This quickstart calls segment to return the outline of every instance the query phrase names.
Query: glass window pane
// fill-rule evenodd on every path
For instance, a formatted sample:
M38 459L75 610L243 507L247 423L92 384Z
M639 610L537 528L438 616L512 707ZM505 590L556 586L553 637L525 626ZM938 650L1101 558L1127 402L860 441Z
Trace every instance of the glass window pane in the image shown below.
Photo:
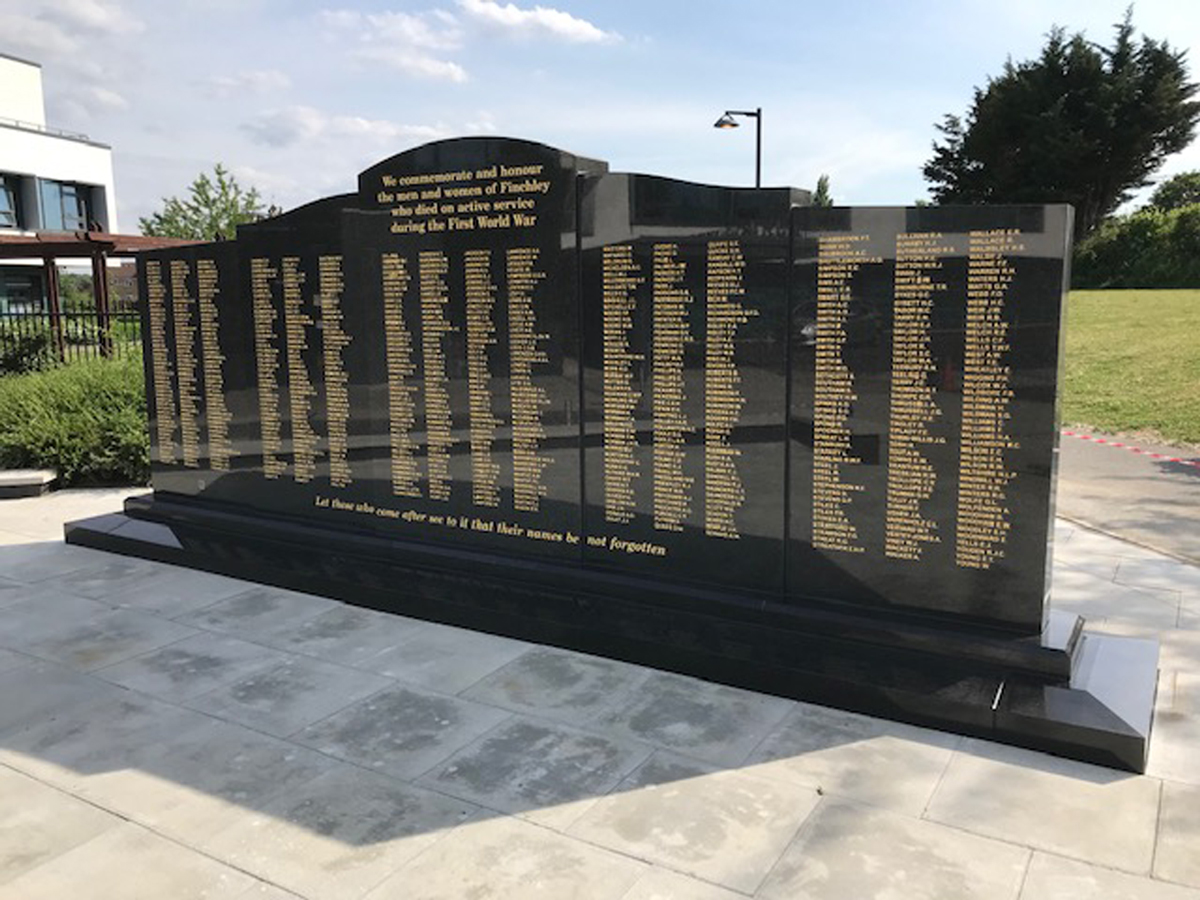
M17 214L15 189L12 180L7 178L0 178L0 227L9 228L17 228Z
M64 230L61 185L56 181L42 180L40 186L42 213L42 228L46 230Z

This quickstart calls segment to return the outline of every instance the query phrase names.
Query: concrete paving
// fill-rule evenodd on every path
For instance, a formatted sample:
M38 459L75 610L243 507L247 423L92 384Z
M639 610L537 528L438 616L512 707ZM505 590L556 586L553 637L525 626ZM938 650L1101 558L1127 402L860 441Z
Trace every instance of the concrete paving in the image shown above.
M1084 614L1097 629L1162 639L1161 671L1148 774L1135 776L1027 751L702 682L623 663L353 608L334 601L62 545L61 521L116 509L123 492L69 492L0 503L0 900L78 897L229 900L458 900L462 898L693 900L828 898L1118 898L1200 900L1200 567L1061 521L1056 529L1054 606Z
M1068 435L1061 436L1058 478L1057 513L1070 519L1200 565L1200 449L1171 447L1131 438L1119 438L1092 432L1084 432L1105 442Z

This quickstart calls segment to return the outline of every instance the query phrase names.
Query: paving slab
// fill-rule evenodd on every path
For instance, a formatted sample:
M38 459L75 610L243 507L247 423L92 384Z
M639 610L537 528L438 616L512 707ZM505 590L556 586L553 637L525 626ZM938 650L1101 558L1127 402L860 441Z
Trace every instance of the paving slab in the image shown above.
M42 584L30 584L0 577L0 610L24 602L33 600L48 595L61 597L64 593Z
M922 813L961 739L954 735L801 702L747 759L755 775L780 778L839 796L917 816Z
M745 900L746 895L664 869L654 868L641 877L620 900Z
M61 543L63 536L63 522L121 510L127 497L148 492L146 488L115 487L59 490L43 496L8 500L0 504L0 527L25 536L25 540L54 541Z
M793 701L668 673L653 672L619 708L597 720L597 726L607 733L663 747L718 765L735 765L742 762L754 748L794 707Z
M0 648L0 672L4 672L26 664L32 661L32 657L12 650Z
M1030 850L902 814L827 798L805 824L756 896L762 900L845 900L849 898L903 898L907 900L1007 900L1016 896L1029 859Z
M1113 534L1085 527L1077 527L1068 541L1061 547L1056 544L1054 558L1056 562L1084 562L1098 558L1115 557L1119 559L1151 559L1156 560L1166 558L1163 553L1150 547L1122 540Z
M196 629L162 618L131 610L116 610L108 609L89 618L61 623L61 628L27 644L25 650L30 654L85 670L98 668L169 645L197 633Z
M646 868L641 863L513 818L486 818L461 825L409 864L400 869L367 895L366 900L464 900L621 900Z
M251 586L241 592L217 601L203 608L177 617L177 621L207 630L220 632L244 638L261 639L286 631L299 623L342 605L338 602L330 599L269 586Z
M1131 539L1200 561L1200 531L1193 527L1196 509L1200 507L1200 468L1156 459L1120 448L1065 435L1060 442L1056 507L1059 513ZM1188 457L1196 454L1138 439L1121 441L1167 457Z
M1158 841L1153 874L1160 878L1200 888L1200 786L1168 782L1163 783L1162 811L1159 827Z
M100 568L111 561L111 555L94 550L65 544L60 539L39 541L26 538L25 542L0 545L0 573L9 580L31 584L58 576L66 572L79 571L88 568Z
M196 846L219 831L244 821L250 811L259 810L278 796L284 796L338 765L336 761L320 754L231 723L211 721L205 726L165 737L140 759L136 768L89 782L85 792L89 799L190 846Z
M306 783L203 843L206 852L301 895L326 900L356 900L390 874L478 812L470 805L344 764Z
M415 685L446 693L459 693L527 651L532 645L526 642L432 623L423 623L399 644L360 663L362 668Z
M4 739L8 733L18 730L30 723L49 718L80 704L93 704L122 695L124 691L79 672L54 663L36 660L0 672L0 746L4 747Z
M607 796L597 801L568 831L572 836L748 894L755 891L819 800L815 790L783 782L758 778L733 769L719 769L659 751Z
M314 617L293 623L284 629L272 632L264 638L266 642L284 649L333 661L343 665L356 666L401 643L425 624L416 620L352 606L339 606Z
M1133 875L1037 851L1033 856L1019 900L1043 900L1048 897L1057 900L1200 900L1200 891L1146 877Z
M1161 670L1160 672L1146 773L1156 777L1200 785L1200 671Z
M264 882L258 882L246 892L238 897L237 900L305 900L298 895Z
M292 739L322 752L397 778L412 779L427 771L510 716L506 711L454 697L397 685L384 690L298 732Z
M112 577L103 577L103 571L91 570L73 574L61 581L64 589L95 598L117 607L127 607L172 618L209 606L215 602L247 589L246 582L210 573L155 563L143 562L144 567L121 574L119 569L112 572Z
M119 826L123 820L51 787L8 768L0 766L0 886L43 863L113 827Z
M650 756L651 748L645 745L611 740L557 723L518 717L507 721L426 774L419 782L440 792L472 801L491 809L511 813L562 832L596 801Z
M1022 749L976 740L966 740L953 758L934 794L924 817L977 833L1140 874L1149 873L1158 808L1159 781Z
M100 600L113 593L136 585L165 567L153 562L130 557L108 555L107 561L101 565L55 575L40 582L44 586L56 588L66 593L96 600ZM188 570L178 570L181 575Z
M125 823L102 834L0 887L0 900L63 900L67 898L100 897L128 900L237 900L254 884L251 877L131 823Z
M292 734L390 685L390 680L366 672L310 658L294 657L186 701L189 707L280 737Z
M1148 635L1177 626L1182 597L1181 592L1146 589L1107 581L1083 570L1065 566L1055 568L1049 603L1053 609L1082 615L1088 623L1095 624L1102 621L1116 623Z
M622 701L647 678L648 670L640 666L555 648L535 647L466 690L462 696L520 712L579 725L591 723Z
M3 612L3 627L0 631L0 644L10 649L25 651L30 646L42 640L58 636L82 623L88 623L110 611L110 607L98 602L54 591L49 591L33 597L28 597L6 607Z
M24 727L7 731L0 739L0 761L55 786L82 796L94 795L110 778L122 782L129 772L144 766L160 743L207 723L203 716L150 698L104 685L109 696L30 719Z
M1143 588L1178 591L1200 595L1200 566L1186 564L1177 560L1163 558L1161 559L1132 559L1122 560L1115 575L1115 582Z
M166 700L180 702L230 684L264 669L275 666L287 660L289 655L263 646L226 635L209 632L196 632L191 636L156 650L95 670L94 674L104 680Z

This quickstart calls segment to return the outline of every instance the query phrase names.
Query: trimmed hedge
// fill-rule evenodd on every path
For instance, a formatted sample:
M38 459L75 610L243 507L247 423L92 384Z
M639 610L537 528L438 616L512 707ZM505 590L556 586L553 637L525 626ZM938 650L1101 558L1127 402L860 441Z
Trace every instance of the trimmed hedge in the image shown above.
M129 354L113 360L85 360L45 371L0 377L0 468L56 468L63 485L145 484L149 477L149 444L146 423L146 399L140 354Z

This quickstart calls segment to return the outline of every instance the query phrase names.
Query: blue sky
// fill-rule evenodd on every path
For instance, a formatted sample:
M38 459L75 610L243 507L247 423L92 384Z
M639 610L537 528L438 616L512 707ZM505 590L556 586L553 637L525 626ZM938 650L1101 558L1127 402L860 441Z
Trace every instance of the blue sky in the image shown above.
M714 183L745 184L753 180L754 129L716 131L710 125L724 109L764 107L764 184L810 187L827 172L838 203L904 205L927 195L921 171L942 114L965 112L973 88L1001 70L1005 60L1034 57L1054 23L1107 44L1128 0L1042 0L893 2L857 0L714 2L710 0L546 0L546 5L475 0L395 0L391 2L243 0L0 0L0 51L42 62L50 125L84 132L113 146L122 231L219 160L283 208L353 188L358 171L396 152L439 137L492 133L533 139L608 161L614 170L645 172ZM1136 30L1188 50L1193 78L1200 81L1200 4L1193 0L1140 0L1133 11ZM1200 167L1199 142L1169 162L1162 175Z

